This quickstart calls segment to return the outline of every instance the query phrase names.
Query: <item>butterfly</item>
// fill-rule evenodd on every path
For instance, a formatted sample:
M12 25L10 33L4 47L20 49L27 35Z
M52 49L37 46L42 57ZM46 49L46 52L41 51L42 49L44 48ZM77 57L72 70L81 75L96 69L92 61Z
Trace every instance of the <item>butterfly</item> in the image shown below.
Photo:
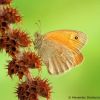
M34 46L38 54L41 58L44 63L47 67L49 73L54 75L66 72L68 70L73 68L77 65L81 63L83 60L83 56L81 52L80 51L81 49L85 44L87 40L87 37L85 33L79 31L71 30L56 30L58 31L53 31L46 33L48 34L42 35L41 34L37 32L35 33Z

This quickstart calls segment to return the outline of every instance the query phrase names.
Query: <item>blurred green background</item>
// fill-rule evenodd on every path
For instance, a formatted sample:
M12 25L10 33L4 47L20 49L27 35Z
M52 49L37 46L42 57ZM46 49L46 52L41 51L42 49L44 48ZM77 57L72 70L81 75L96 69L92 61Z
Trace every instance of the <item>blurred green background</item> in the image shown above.
M32 37L34 34L38 29L38 27L34 24L39 20L41 20L42 26L41 25L42 33L43 35L47 32L60 29L68 29L79 30L87 34L88 38L88 42L82 50L82 52L85 58L84 62L81 64L77 66L80 66L64 74L57 76L55 76L49 75L45 66L43 66L42 75L43 78L48 78L53 87L53 92L51 98L51 100L69 100L67 96L100 96L100 0L14 0L12 4L12 6L18 10L23 17L23 21L19 24L18 23L17 27L28 32ZM12 80L7 76L7 71L4 66L8 63L6 61L11 58L4 52L0 54L0 100L18 100L18 99L14 93L16 87L19 81L15 76ZM45 99L40 97L40 100L45 100ZM33 71L31 72L37 74L37 72ZM77 99L71 99L74 100L79 100ZM96 99L91 99L94 100Z

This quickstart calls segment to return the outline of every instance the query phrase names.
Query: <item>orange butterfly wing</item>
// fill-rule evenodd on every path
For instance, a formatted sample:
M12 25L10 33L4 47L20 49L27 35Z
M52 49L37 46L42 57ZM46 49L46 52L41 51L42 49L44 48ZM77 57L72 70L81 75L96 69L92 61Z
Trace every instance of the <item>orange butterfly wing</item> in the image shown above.
M75 51L76 49L80 50L85 44L87 40L87 38L86 34L83 33L79 31L69 30L57 30L59 31L54 31L50 32L45 35L44 39L46 39L50 40L55 41L70 48L71 50ZM75 40L75 36L78 36L80 38L77 40Z

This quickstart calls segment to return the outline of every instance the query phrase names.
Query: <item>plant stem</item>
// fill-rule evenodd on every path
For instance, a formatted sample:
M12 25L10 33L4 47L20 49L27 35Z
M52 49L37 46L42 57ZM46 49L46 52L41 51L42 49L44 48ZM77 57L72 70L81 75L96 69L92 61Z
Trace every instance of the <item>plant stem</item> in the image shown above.
M24 74L29 81L32 81L33 79L33 78L29 70L27 71L29 72L24 72Z

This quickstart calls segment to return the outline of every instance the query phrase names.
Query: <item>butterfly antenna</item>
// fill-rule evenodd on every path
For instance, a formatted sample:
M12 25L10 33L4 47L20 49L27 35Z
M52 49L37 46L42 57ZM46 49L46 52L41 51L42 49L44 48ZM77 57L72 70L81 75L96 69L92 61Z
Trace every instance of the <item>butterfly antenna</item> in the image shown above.
M35 23L37 26L39 30L39 33L41 33L41 21L39 19L38 22Z

